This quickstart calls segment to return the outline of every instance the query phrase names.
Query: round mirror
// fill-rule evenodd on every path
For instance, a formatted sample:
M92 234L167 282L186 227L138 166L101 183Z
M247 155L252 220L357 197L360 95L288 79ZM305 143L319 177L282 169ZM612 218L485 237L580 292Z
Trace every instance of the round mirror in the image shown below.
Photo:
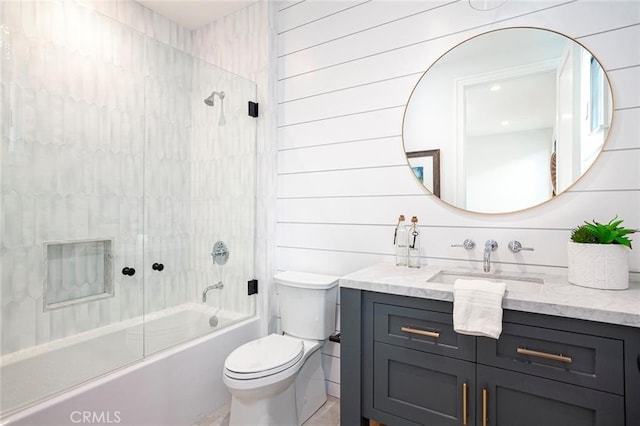
M481 213L502 213L522 210L550 200L574 184L590 167L601 152L610 128L613 108L612 92L607 77L599 63L590 52L573 40L555 32L536 28L521 27L496 30L476 36L458 45L439 58L424 74L414 89L406 107L403 124L403 142L409 165L425 188L444 201L458 208Z

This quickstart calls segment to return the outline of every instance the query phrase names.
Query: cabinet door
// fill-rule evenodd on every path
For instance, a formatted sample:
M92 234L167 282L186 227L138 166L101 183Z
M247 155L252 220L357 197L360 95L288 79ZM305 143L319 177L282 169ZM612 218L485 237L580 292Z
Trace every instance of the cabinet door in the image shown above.
M477 392L477 411L478 425L487 426L613 426L624 425L624 398L613 394L514 372L478 365L477 372L478 387Z
M473 425L475 421L475 398L473 390L475 386L475 364L469 362L375 342L373 408L419 424L444 426L451 425Z

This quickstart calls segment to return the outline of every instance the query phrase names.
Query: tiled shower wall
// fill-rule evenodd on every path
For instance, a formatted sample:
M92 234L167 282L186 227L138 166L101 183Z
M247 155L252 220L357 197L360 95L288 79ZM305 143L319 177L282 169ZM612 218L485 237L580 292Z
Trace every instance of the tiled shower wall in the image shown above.
M277 14L278 48L278 111L277 246L278 268L343 275L374 263L393 260L392 233L399 214L420 217L424 263L478 267L482 259L482 249L470 252L450 246L472 237L480 248L487 239L496 239L500 246L491 258L501 270L566 273L566 245L571 229L587 219L607 220L618 214L630 228L640 227L640 4L636 1L521 1L509 0L496 10L481 12L471 9L468 1L351 1L324 2L308 1L280 3ZM554 30L574 38L591 50L607 71L614 93L615 109L611 135L603 153L589 173L566 193L546 204L517 213L493 215L473 214L451 207L423 191L407 166L401 137L404 108L417 80L440 55L464 40L488 30L517 26L535 26ZM334 347L324 355L325 366L334 389L339 389L339 349ZM640 249L633 248L630 259L633 279L640 280ZM512 254L505 248L510 240L518 240L536 251Z
M42 294L45 269L43 243L49 241L67 241L96 238L114 238L115 268L141 264L142 246L138 236L142 220L143 145L144 127L143 117L144 91L135 89L144 85L144 36L109 19L69 2L2 2L2 207L2 354L11 352L142 314L141 274L123 279L121 274L116 275L115 290L119 297L45 312L42 307ZM78 269L62 279L66 281L83 282L86 272ZM122 39L128 40L127 48L123 47Z
M2 35L2 354L12 352L142 314L143 304L147 313L188 301L198 301L203 287L219 279L219 271L213 267L209 253L215 240L224 239L232 250L231 260L222 273L227 284L222 301L224 308L248 313L255 308L246 296L246 281L253 277L253 235L255 187L254 123L245 116L246 101L255 99L255 84L198 61L187 53L191 48L191 32L131 1L101 2L48 1L44 2L0 2ZM114 238L115 297L43 312L44 242L81 240L95 238ZM225 127L218 127L219 109L206 107L202 101L213 90L225 90ZM68 280L82 282L87 267L79 264ZM119 274L124 266L136 267L137 275L130 277ZM162 274L151 269L153 262L165 264ZM147 286L143 302L143 275Z
M275 143L276 113L276 90L275 69L277 65L276 50L277 36L274 26L275 15L279 2L260 0L234 13L193 31L192 44L192 54L257 83L257 100L259 104L259 116L256 120L257 128L257 181L256 185L257 203L255 251L257 255L255 260L256 276L260 282L260 304L257 311L263 320L263 334L276 331L277 301L273 277L276 270L275 232L276 214L276 173L277 147Z

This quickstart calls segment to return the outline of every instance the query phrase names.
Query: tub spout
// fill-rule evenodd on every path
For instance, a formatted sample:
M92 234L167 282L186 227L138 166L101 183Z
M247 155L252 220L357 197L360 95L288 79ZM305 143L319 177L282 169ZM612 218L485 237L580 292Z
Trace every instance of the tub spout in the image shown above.
M484 272L490 272L491 266L490 260L491 252L496 250L498 246L497 242L494 240L487 240L485 244L483 260L483 268Z
M207 297L207 293L211 290L218 289L222 289L224 288L224 284L220 281L220 282L208 286L203 290L202 297L202 302L206 304Z

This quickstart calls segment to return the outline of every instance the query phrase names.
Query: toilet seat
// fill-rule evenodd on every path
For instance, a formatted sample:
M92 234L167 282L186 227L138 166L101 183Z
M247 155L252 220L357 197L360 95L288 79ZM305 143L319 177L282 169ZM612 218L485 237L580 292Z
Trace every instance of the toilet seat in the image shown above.
M234 350L227 358L225 362L225 375L233 379L248 380L270 376L289 369L301 360L304 354L304 344L302 340L288 336L272 334L242 345Z

